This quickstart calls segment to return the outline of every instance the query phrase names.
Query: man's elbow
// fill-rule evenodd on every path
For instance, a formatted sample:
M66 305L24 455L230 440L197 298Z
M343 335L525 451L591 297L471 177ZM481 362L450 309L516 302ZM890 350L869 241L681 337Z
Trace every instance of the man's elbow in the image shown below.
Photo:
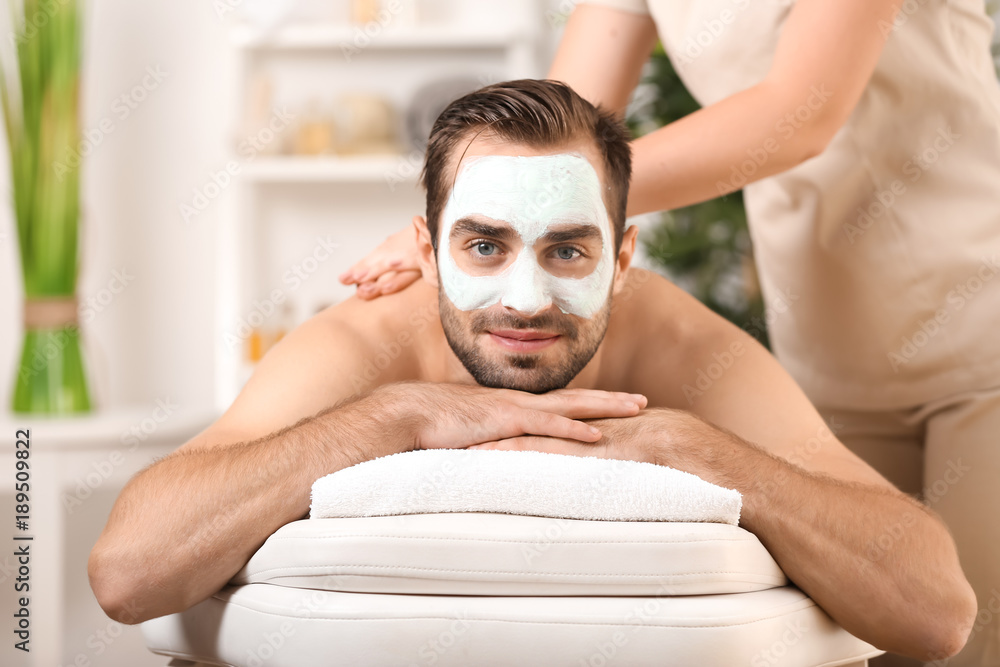
M121 561L95 548L91 553L88 560L88 576L91 588L101 608L111 619L126 625L134 625L170 612L157 610L143 600L144 596L142 586L131 583L131 578L127 576L127 568L122 567Z
M945 618L930 619L927 635L926 655L916 656L925 661L938 661L953 657L961 651L971 635L978 612L978 607L975 595L968 583L963 581L964 585L956 592L956 596L951 605L952 609L942 614Z
M872 641L880 648L928 663L938 664L958 654L963 648L971 635L978 611L975 595L968 583L962 577L961 584L950 587L949 599L939 599L937 603L915 608L910 600L905 609L898 609L894 618L892 636Z
M969 630L959 630L954 626L950 628L939 627L929 632L926 636L922 649L918 652L911 654L912 657L926 663L937 663L955 656L960 652L965 645L969 637Z

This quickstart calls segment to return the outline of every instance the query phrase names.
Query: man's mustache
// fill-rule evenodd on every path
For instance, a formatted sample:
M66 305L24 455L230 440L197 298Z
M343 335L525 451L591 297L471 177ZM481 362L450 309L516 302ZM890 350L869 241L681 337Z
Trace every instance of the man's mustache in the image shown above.
M474 331L481 332L497 329L511 329L515 330L528 329L537 329L562 335L571 340L575 340L578 335L578 328L570 318L558 316L551 312L530 318L522 318L506 313L495 313L481 313L474 317L472 324Z

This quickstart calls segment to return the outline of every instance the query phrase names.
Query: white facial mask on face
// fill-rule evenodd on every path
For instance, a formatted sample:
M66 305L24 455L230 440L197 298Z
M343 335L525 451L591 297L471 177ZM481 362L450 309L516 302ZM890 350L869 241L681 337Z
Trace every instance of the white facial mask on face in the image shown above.
M463 164L441 217L438 262L441 283L449 299L458 309L466 311L488 307L497 303L529 314L541 311L554 303L563 312L589 319L602 309L607 300L614 273L614 252L610 221L602 198L600 182L595 170L584 156L573 153L539 156L484 156L470 159ZM520 237L522 244L515 260L495 275L472 276L459 268L450 252L450 234L456 220L476 214L509 224ZM601 231L602 253L596 268L584 278L556 277L539 265L534 244L552 226L566 223L593 225Z

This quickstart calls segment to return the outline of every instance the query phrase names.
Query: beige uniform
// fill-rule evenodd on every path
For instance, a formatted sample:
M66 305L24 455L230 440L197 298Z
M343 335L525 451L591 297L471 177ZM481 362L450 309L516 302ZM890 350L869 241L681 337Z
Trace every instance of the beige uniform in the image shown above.
M880 25L889 37L873 74L851 116L820 155L785 172L745 186L744 196L774 352L846 443L906 491L924 491L925 500L946 519L958 543L964 569L977 592L981 613L968 646L950 665L1000 665L1000 397L1000 88L989 52L993 27L981 0L904 0L895 22ZM794 4L788 0L585 0L594 3L652 16L666 51L682 80L700 104L706 106L763 81L771 65L781 30ZM776 123L771 139L780 144L838 91L817 82L791 116ZM738 186L767 158L766 144L752 149L724 180Z

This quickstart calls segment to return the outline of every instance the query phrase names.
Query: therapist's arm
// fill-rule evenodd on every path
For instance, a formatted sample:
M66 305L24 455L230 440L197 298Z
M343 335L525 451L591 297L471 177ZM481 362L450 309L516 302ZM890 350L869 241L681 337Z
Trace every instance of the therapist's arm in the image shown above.
M633 141L633 173L627 212L630 216L652 211L672 209L704 201L739 189L748 183L783 172L822 152L854 109L874 69L887 37L881 25L891 24L898 9L891 0L797 0L782 29L772 67L763 81ZM584 3L573 11L548 76L567 83L590 101L622 113L656 36L651 17Z
M754 181L786 171L821 153L854 109L874 69L886 39L879 25L891 24L897 11L890 0L797 0L782 29L771 70L762 82L717 102L632 142L633 166L627 210L628 216L686 206L733 192ZM589 101L624 115L627 102L656 41L656 27L649 16L582 3L572 12L548 77L567 83ZM344 284L359 283L358 297L370 299L402 289L416 278L414 235L407 229L392 235L381 247L339 277Z

